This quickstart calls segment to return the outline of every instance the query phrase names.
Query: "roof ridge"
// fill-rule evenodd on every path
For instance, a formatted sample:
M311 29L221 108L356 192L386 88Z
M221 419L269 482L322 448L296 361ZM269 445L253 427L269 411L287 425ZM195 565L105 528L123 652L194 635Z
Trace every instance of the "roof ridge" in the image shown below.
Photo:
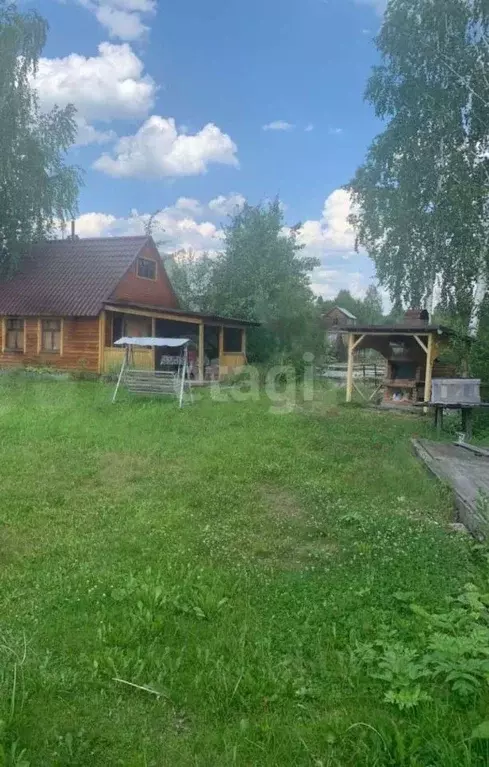
M72 237L48 239L33 243L35 245L41 245L44 243L54 244L59 243L77 243L91 241L101 241L99 240L113 241L118 239L127 240L132 240L137 239L146 240L150 239L150 235L123 235L92 237L81 237L77 236L73 241Z

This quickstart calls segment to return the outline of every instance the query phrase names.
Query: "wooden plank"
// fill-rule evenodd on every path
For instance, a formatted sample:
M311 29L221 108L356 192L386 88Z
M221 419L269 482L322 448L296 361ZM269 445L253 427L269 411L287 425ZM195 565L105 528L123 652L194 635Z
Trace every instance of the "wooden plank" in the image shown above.
M347 372L346 395L346 402L352 402L353 384L353 373L354 355L354 351L355 337L353 333L348 333L348 368Z
M489 537L489 520L482 515L478 507L479 492L489 486L489 460L483 457L470 456L469 461L464 458L464 448L457 445L431 442L413 439L412 444L416 454L430 471L440 480L451 487L454 493L455 501L461 521L479 539Z
M428 340L427 354L426 361L425 387L424 394L424 398L425 402L429 402L431 399L432 377L433 364L434 360L433 354L434 352L434 337L432 333L430 333ZM427 412L427 409L424 411Z
M428 355L428 347L422 342L420 337L418 336L420 335L415 334L414 337L417 342L421 348L422 348L426 355L427 353Z
M198 355L198 381L203 383L204 379L204 337L205 327L203 321L199 325Z
M142 316L159 319L165 319L189 324L198 325L199 323L199 318L191 318L184 315L176 315L162 311L138 309L134 309L123 306L116 306L108 304L104 306L106 310L127 314Z
M353 346L353 350L355 350L360 343L365 339L366 335L367 334L363 334L355 341Z

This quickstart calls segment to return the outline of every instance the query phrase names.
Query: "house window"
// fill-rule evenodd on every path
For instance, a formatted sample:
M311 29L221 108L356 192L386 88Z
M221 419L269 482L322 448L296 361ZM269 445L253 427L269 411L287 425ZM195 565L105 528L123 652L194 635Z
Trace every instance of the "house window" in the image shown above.
M137 276L143 278L152 280L156 280L156 262L152 260L143 258L139 258L137 262Z
M16 318L7 318L6 323L6 330L5 349L11 351L24 352L24 320Z
M233 328L225 327L223 336L223 349L224 353L238 353L242 351L242 330L238 328Z
M53 319L49 320L42 320L42 331L41 349L42 351L58 353L61 351L61 319Z

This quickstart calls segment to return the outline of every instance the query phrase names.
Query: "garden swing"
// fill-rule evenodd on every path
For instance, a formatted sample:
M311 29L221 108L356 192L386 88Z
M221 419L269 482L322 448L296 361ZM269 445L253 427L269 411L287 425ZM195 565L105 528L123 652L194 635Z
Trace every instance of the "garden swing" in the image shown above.
M115 342L115 346L125 347L124 357L112 400L114 404L121 384L131 393L140 396L171 395L178 399L180 409L183 405L185 392L189 393L189 399L193 402L188 361L188 346L191 340L186 338L131 337L124 337ZM176 365L174 369L166 370L143 370L135 368L134 355L134 347L167 347L179 350L179 355L174 357Z

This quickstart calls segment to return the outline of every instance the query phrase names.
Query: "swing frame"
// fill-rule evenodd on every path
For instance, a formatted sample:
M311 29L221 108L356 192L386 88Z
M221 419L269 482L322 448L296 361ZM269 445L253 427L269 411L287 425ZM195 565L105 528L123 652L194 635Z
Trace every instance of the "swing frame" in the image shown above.
M156 346L182 349L178 358L178 367L174 377L178 388L174 391L179 403L179 408L183 407L186 386L192 403L193 395L191 384L188 357L188 347L191 340L187 338L129 337L124 337L115 342L115 346L124 346L124 356L111 403L115 403L120 388L128 374L131 361L134 365L134 348L138 346ZM141 375L148 374L157 379L164 371L135 371ZM155 391L155 394L163 394Z

